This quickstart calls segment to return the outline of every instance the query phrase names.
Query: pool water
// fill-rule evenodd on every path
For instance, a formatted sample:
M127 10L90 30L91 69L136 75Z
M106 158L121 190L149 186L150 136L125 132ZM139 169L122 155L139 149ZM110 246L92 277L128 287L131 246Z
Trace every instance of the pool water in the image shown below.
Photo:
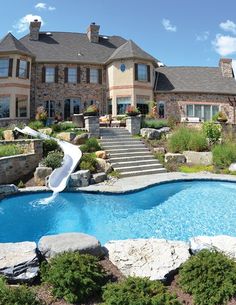
M227 182L194 181L196 182L180 182L163 184L133 193L113 195L107 194L69 193L69 192L62 193L50 199L51 193L39 193L23 194L18 196L8 197L0 201L0 242L37 241L44 235L66 232L82 232L96 236L103 244L109 240L133 238L148 238L153 237L174 240L188 240L191 236L204 235L215 235L224 234L236 236L236 184Z

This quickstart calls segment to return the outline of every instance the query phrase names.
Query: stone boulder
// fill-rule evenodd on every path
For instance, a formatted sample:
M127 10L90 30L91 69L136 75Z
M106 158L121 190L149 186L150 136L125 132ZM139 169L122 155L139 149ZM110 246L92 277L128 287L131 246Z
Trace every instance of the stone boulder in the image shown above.
M50 175L52 172L52 168L48 167L37 167L34 173L34 181L36 186L42 186L46 185L45 181L46 177Z
M166 151L165 147L154 147L153 149L154 153L163 154L167 153L166 152Z
M97 158L103 159L107 159L108 156L107 155L106 151L100 150L101 151L96 151L95 154Z
M171 130L170 129L169 127L164 127L159 129L149 128L142 128L140 132L141 136L146 138L150 140L159 139L161 139L162 135L167 133Z
M104 246L108 250L109 260L126 276L148 277L152 280L164 280L168 278L168 276L173 275L176 271L190 256L188 243L180 241L169 241L162 239L131 239L127 240L110 241Z
M97 164L97 169L98 171L102 171L106 173L107 174L111 173L113 169L111 164L103 159L99 158L96 158Z
M212 164L213 162L213 157L212 152L202 152L188 151L184 151L183 154L186 158L188 164L189 163L198 165L202 165L207 166Z
M3 136L4 140L9 141L14 141L14 134L12 130L4 130L3 132Z
M0 275L5 276L7 280L11 283L20 283L25 282L23 283L31 282L38 276L39 270L39 261L36 248L36 243L32 242L21 242L17 243L0 243Z
M178 153L169 153L165 154L165 162L168 163L172 162L179 163L186 163L186 159L185 155Z
M100 242L94 237L86 234L80 233L63 233L63 234L44 236L40 239L38 244L38 248L41 254L47 259L51 258L58 254L66 252L77 252L85 254L90 254L95 256L99 256L99 257L104 255L104 251L101 246Z
M189 242L190 244L190 251L194 254L195 254L204 249L215 250L222 252L226 255L234 259L236 259L236 237L233 237L225 235L220 235L218 236L199 236L191 238Z
M80 134L75 137L72 142L74 145L80 145L85 144L86 140L89 138L89 134L87 133L82 133L84 134Z
M40 132L47 135L51 135L52 133L52 128L48 127L47 128L43 128L38 130Z
M6 185L0 185L0 196L2 195L6 195L18 193L19 191L16 185L12 184L8 184Z
M68 142L72 142L76 136L76 133L70 132L60 132L62 133L58 133L56 137L61 140L67 141Z
M71 187L85 187L89 185L90 179L91 178L91 174L89 170L80 170L76 172L71 174L70 176L69 185Z
M92 180L94 184L100 183L106 180L107 180L107 176L106 173L102 172L103 173L99 173L93 174Z
M236 171L236 163L233 163L229 166L229 170L232 171Z

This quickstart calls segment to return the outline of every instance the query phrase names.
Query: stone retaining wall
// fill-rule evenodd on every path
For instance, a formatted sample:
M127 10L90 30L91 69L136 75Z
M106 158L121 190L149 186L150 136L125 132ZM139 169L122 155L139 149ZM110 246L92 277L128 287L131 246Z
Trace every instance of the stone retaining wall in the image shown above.
M0 158L0 184L4 184L11 183L16 181L22 177L32 172L37 167L39 162L42 158L42 140L17 140L15 141L0 141L0 145L13 144L17 144L23 147L24 151L24 154L4 157Z

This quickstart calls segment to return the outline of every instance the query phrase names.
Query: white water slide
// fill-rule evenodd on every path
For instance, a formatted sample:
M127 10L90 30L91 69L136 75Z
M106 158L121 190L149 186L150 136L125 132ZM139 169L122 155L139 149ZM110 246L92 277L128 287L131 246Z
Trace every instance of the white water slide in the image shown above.
M49 177L48 187L55 193L58 193L63 191L66 187L71 174L75 169L79 162L82 156L82 153L78 146L72 144L65 141L54 138L49 136L45 134L34 130L27 126L22 129L16 127L15 130L21 133L34 137L45 139L52 139L56 141L64 153L63 161L61 167L55 169Z

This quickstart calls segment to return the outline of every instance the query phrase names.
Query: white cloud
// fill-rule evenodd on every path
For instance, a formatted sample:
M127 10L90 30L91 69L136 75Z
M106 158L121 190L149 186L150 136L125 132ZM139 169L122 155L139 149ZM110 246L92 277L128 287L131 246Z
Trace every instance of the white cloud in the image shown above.
M165 30L173 32L176 32L177 31L177 27L171 24L170 20L169 19L165 19L165 17L162 21L162 24L165 29Z
M227 56L231 54L236 53L236 37L231 36L227 35L227 36L219 34L217 34L215 39L212 43L217 53L221 55L222 56Z
M48 9L50 11L54 11L56 8L57 7L49 6Z
M44 23L41 16L29 14L26 15L19 20L13 27L15 28L18 33L21 33L27 31L29 27L30 22L36 19L40 21L41 21L42 25L44 24Z
M204 31L204 32L198 35L196 35L196 40L199 41L204 41L208 40L209 36L210 33L208 31Z
M220 25L219 25L221 29L225 30L223 31L233 32L231 33L236 34L236 24L232 21L228 20L225 22L220 23Z
M47 8L47 7L46 3L45 3L39 2L41 3L37 3L35 6L36 9L41 10L46 10Z

